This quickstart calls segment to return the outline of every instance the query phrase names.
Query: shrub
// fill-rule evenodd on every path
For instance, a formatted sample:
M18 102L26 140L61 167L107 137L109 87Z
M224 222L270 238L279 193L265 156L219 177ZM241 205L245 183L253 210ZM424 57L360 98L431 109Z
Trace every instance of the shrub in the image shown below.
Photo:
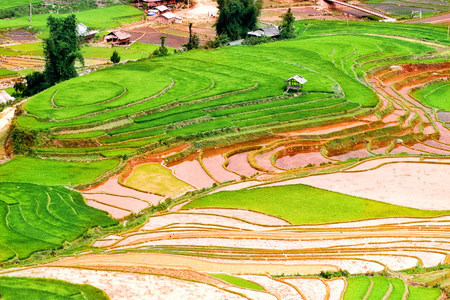
M111 62L113 62L115 64L119 63L121 59L117 51L115 50L110 58Z

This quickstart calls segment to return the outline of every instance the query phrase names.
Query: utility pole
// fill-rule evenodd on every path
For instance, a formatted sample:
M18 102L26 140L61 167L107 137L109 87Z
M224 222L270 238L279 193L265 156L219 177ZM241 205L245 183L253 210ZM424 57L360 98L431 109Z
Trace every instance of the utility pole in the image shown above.
M30 23L32 23L32 4L30 1Z

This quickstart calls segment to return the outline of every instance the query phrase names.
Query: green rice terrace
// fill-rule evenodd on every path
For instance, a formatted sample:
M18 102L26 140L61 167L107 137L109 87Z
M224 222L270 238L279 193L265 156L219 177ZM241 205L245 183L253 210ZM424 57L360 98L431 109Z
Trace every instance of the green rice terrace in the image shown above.
M57 84L0 114L16 109L9 137L0 150L6 154L0 166L0 266L0 295L4 300L20 297L53 297L57 299L293 299L310 300L415 299L428 300L447 299L450 288L450 210L448 177L450 164L450 114L449 110L450 46L446 26L400 23L302 20L296 22L297 38L254 46L232 46L209 50L195 50L147 59L149 49L134 43L136 61L112 66ZM286 80L298 74L307 80L300 90L286 93ZM2 51L28 51L11 47ZM86 48L98 56L106 53ZM27 137L17 143L17 136Z

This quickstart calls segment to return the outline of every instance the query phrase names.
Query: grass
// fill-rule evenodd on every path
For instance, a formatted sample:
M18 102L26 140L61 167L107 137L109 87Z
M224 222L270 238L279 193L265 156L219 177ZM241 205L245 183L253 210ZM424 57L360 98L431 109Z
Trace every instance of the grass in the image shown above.
M391 295L389 299L394 300L401 300L403 299L403 295L405 291L405 285L404 281L399 278L390 278L389 281L393 286L393 289Z
M135 167L131 174L124 182L125 185L140 190L168 196L174 196L185 192L192 189L192 186L180 180L173 176L172 171L163 167L157 163L149 163Z
M347 289L344 295L344 300L359 300L363 299L367 292L371 283L371 279L365 276L361 276L357 277L347 278L348 285Z
M210 276L220 279L238 287L251 289L259 291L265 291L265 289L261 286L260 285L250 281L237 277L226 274L218 273L220 274L207 274Z
M378 277L372 277L371 279L374 283L373 289L372 290L367 300L374 300L383 299L383 298L389 289L389 281L386 277L380 276L376 276Z
M1 250L0 261L15 258L23 259L29 257L33 252L50 249L61 248L65 241L71 242L80 236L90 228L98 226L105 227L117 224L117 221L111 218L104 212L88 206L81 194L62 187L51 187L25 183L16 183L2 182L0 186L0 246Z
M0 77L8 77L13 75L17 75L18 74L17 72L6 69L0 69Z
M135 22L133 21L141 20L142 12L132 6L124 5L120 5L116 6L111 6L103 8L84 11L75 13L78 20L87 26L97 29L101 29L112 28L120 26L121 24ZM13 28L23 28L31 26L34 30L38 31L42 30L46 27L47 19L50 14L43 14L39 15L33 15L32 23L29 22L29 16L10 19L0 19L0 29ZM52 14L57 17L66 17L70 14Z
M409 300L436 300L441 296L442 292L440 289L434 288L419 287L409 286L408 288L410 293L408 299Z
M14 1L8 0L1 0L0 3L0 10L10 9L11 8L23 6L27 6L31 3L33 5L45 3L44 2L43 0L12 0Z
M0 182L23 182L39 184L54 185L78 185L91 182L106 172L114 168L118 165L119 161L115 159L106 160L87 163L71 162L48 160L25 157L16 157L0 166Z
M99 141L111 150L129 149L134 151L149 144L165 141L170 139L192 141L204 140L213 135L269 129L275 126L283 126L299 122L317 122L321 119L354 114L378 104L379 100L376 94L358 79L364 74L365 64L386 60L390 57L425 53L435 50L429 46L409 41L377 36L366 36L358 34L345 35L336 30L335 35L323 36L311 35L331 30L314 21L297 39L255 46L230 47L207 51L199 50L116 66L73 79L55 86L31 98L24 106L28 113L17 118L19 125L27 128L56 130L57 137L62 139L98 137ZM299 73L308 80L301 96L284 99L285 78ZM101 101L107 96L93 97L84 87L90 86L93 94L100 94L105 87L105 81L127 89L127 93L113 101ZM136 43L128 49L118 48L122 55L137 58L147 55L155 47ZM56 109L50 105L50 100L57 90L73 91L73 97L69 91L64 99L67 109ZM89 47L84 49L93 56L109 58L112 48ZM42 148L39 153L81 153L83 149ZM69 129L91 129L93 133L73 134ZM367 32L372 33L380 27L368 25ZM57 131L69 131L67 138ZM84 150L99 153L102 149L88 149ZM78 102L84 102L84 106L80 107ZM99 130L106 134L99 136Z
M58 90L53 99L55 105L63 107L73 107L91 105L106 101L118 96L126 90L116 83L106 81L102 82L96 82L85 82L81 84L73 85L68 85L63 88Z
M184 209L209 207L220 208L238 208L247 209L279 217L297 225L304 224L319 224L357 221L361 220L394 217L430 217L448 215L450 211L430 211L414 209L361 198L315 188L305 185L289 185L285 186L261 188L247 190L219 192L196 199L184 206Z
M348 21L348 27L346 21L301 20L295 23L298 35L303 36L303 35L310 36L321 34L350 34L348 33L368 34L402 36L417 39L422 39L449 45L450 43L450 39L447 38L447 26L445 25L422 24L404 23L374 22Z
M27 299L31 300L46 299L52 299L56 300L63 299L75 299L98 300L106 300L110 298L101 290L88 284L73 284L65 281L52 279L33 278L21 277L10 277L2 276L0 279L0 295L2 299Z
M433 84L423 89L417 90L413 93L413 96L425 105L429 107L437 108L444 111L450 111L450 101L447 100L450 99L450 82L441 82L439 83Z

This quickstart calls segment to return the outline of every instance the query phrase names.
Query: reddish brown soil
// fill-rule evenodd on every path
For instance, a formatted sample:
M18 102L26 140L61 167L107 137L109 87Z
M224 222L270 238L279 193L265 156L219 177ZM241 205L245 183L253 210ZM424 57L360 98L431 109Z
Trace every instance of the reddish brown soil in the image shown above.
M295 131L280 133L280 135L292 136L306 134L326 134L332 132L357 126L366 124L365 122L357 121L353 121L351 122L345 122L328 125L321 126L310 128L303 129ZM376 118L375 121L379 119L374 116Z
M160 37L162 36L166 36L165 43L165 45L172 48L181 49L181 45L187 43L189 39L187 37L183 37L179 36L160 33L148 33L150 34L145 34L141 39L140 37L139 42L143 43L160 45L161 41Z
M108 205L137 213L149 206L149 203L135 199L135 198L119 196L104 194L84 194L84 198L91 200L96 200L95 201L103 204Z
M351 151L344 154L331 157L333 159L344 161L351 158L363 158L371 156L371 154L364 148L365 149L360 149L355 151Z
M238 174L250 177L259 173L259 171L252 168L248 162L247 157L249 153L250 152L244 152L232 156L228 158L230 164L226 167L230 170L238 173Z
M218 154L216 155L202 158L203 162L204 165L209 172L210 172L214 179L220 182L230 181L235 180L239 180L240 178L239 176L235 174L224 169L222 165L225 161L225 159L222 154Z
M197 159L197 155L196 153L169 167L173 172L176 177L199 189L208 187L212 186L215 181L206 173Z
M309 164L319 165L322 163L326 163L330 161L324 157L320 152L309 152L307 153L300 153L290 156L285 156L277 160L276 163L277 166L284 169L293 169L305 167Z
M397 146L397 147L393 149L390 153L391 154L397 154L405 152L405 153L412 154L425 154L424 152L416 150L414 150L404 146ZM415 145L411 146L414 147L414 146Z
M117 219L121 219L130 214L131 212L123 210L106 205L96 202L97 201L88 200L87 203L89 206L108 212L113 218Z

